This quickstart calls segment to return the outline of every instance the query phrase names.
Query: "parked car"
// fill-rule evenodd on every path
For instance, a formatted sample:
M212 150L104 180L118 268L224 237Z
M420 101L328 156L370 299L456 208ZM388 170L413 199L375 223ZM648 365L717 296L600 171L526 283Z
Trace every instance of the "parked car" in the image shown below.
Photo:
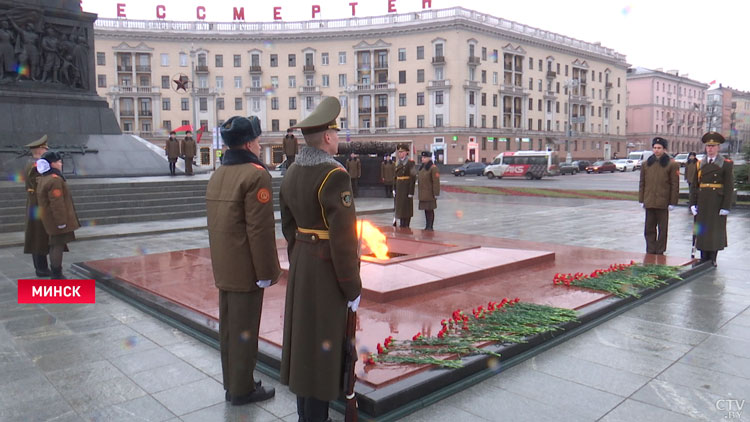
M560 175L571 174L577 174L580 170L577 162L563 162L565 163L560 163L559 169L560 171Z
M622 172L629 171L634 171L636 170L635 166L635 162L634 160L622 159L617 159L619 160L614 160L613 162L618 170Z
M597 161L587 167L586 170L587 173L602 173L608 171L614 173L617 169L614 163L610 161Z
M680 164L681 167L684 167L686 164L688 157L688 153L678 153L674 158L676 162Z
M586 171L586 169L590 164L591 166L591 162L586 160L577 160L579 161L574 161L575 164L577 162L579 171Z
M483 175L484 170L486 166L486 163L476 162L469 162L471 163L466 163L452 170L454 176L475 175Z

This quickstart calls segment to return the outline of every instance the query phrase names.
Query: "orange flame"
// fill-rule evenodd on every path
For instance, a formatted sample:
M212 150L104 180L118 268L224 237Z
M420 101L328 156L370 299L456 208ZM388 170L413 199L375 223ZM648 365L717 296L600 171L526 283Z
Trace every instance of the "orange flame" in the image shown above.
M376 258L385 260L389 259L388 252L388 247L386 243L386 236L370 222L365 220L361 220L357 222L357 235L366 245L372 252Z

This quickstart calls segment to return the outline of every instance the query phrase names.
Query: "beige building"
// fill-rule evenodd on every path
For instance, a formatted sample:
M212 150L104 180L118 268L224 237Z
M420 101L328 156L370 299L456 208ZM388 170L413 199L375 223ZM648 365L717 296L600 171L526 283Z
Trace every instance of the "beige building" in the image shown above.
M189 123L212 128L234 115L258 115L263 123L264 161L275 164L281 161L280 142L286 129L306 117L325 96L337 96L344 107L340 116L341 138L353 141L411 141L415 150L432 149L440 162L489 161L503 151L554 149L575 158L604 158L625 154L626 56L604 47L458 7L365 18L263 23L213 23L98 19L95 24L96 69L99 94L108 99L124 131L148 138L164 138L169 130Z

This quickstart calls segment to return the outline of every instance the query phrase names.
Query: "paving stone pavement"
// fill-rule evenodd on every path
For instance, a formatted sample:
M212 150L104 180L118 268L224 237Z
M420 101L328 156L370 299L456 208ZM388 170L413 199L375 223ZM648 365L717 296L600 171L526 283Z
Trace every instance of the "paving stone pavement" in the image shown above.
M750 286L748 248L750 240L750 210L735 210L729 218L729 248L719 254L718 268L495 376L406 417L403 421L648 421L719 420L750 421L750 407L737 408L750 400ZM31 261L19 247L0 248L0 421L296 421L296 402L289 390L263 374L256 374L265 384L277 387L274 400L235 408L224 403L219 352L98 289L96 305L18 305L15 280L33 276ZM460 194L443 194L439 200L435 223L436 230L630 251L644 251L643 212L633 201L580 200ZM74 262L209 246L205 229L76 241L65 255L65 267ZM668 255L690 256L692 219L684 205L671 213ZM389 225L393 216L387 213L366 216L378 225ZM423 227L423 213L415 211L412 227ZM343 420L342 415L332 411L333 420Z

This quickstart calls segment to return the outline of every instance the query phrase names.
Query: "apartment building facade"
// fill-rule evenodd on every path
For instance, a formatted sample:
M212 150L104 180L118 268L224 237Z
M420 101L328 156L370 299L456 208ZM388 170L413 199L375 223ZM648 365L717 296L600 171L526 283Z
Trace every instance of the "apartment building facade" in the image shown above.
M710 129L721 133L727 141L721 149L725 152L741 152L744 145L750 144L750 93L733 89L729 87L723 87L720 83L719 87L708 91L707 114L708 125Z
M707 91L709 85L690 79L686 75L682 76L676 71L653 70L637 67L628 70L627 81L627 137L629 149L636 150L650 149L652 139L658 135L670 141L669 152L676 153L702 150L700 139L706 131Z
M608 48L457 7L365 18L297 22L249 23L182 22L100 19L95 22L97 92L108 99L124 132L138 134L147 138L166 136L168 130L187 124L212 128L234 115L257 115L263 123L264 161L277 164L281 159L280 142L286 129L306 117L325 96L337 96L343 105L339 121L342 139L353 141L410 141L416 150L433 150L439 163L454 164L470 161L491 161L498 152L553 149L576 158L605 158L626 152L626 57Z

